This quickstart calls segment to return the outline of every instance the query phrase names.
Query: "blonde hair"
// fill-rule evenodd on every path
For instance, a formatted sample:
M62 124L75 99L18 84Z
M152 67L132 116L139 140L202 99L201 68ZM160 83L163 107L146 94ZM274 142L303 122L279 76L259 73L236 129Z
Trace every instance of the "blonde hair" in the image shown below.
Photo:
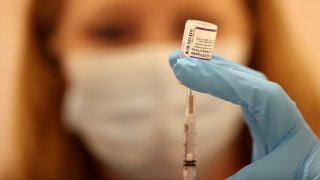
M61 107L65 86L63 77L61 73L58 61L50 51L50 36L53 33L58 22L59 11L62 6L62 1L58 0L35 0L31 3L27 33L27 44L25 48L24 58L21 67L19 94L18 95L19 103L16 111L17 115L17 139L19 147L18 162L15 172L9 175L9 179L94 179L97 173L93 168L94 164L92 159L83 147L79 140L63 128L60 115Z

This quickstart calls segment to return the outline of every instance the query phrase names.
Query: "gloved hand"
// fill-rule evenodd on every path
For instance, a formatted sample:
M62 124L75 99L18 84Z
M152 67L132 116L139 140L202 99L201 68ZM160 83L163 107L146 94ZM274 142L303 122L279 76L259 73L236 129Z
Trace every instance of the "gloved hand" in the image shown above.
M249 127L254 142L253 147L252 163L248 165L232 176L228 179L247 180L264 180L305 179L320 180L320 142L306 123L295 104L278 84L268 81L265 76L261 73L246 67L239 65L216 56L210 61L205 61L192 58L179 58L179 49L170 54L170 64L173 69L175 75L180 82L189 88L194 90L212 95L241 106L244 113L246 122Z

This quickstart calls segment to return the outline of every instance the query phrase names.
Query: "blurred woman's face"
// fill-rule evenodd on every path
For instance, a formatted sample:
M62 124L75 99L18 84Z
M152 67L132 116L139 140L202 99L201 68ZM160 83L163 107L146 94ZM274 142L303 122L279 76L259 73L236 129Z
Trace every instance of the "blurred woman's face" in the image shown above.
M118 48L118 47L148 42L181 42L184 25L186 19L196 19L211 22L219 26L218 38L217 42L227 39L234 39L249 43L251 38L251 33L250 24L246 8L246 4L239 0L199 0L195 1L189 0L164 0L160 1L150 0L107 0L103 1L99 0L85 0L80 2L76 0L67 0L63 5L63 10L61 14L59 26L55 36L55 41L60 53L64 53L75 50L84 49Z
M167 61L169 44L179 46L183 34L184 24L187 19L194 19L212 22L219 26L218 38L215 50L222 55L241 63L246 63L247 53L250 48L251 36L249 20L245 6L240 0L199 0L195 1L187 0L164 0L160 1L144 0L82 0L67 0L64 5L57 31L53 40L57 52L60 57L66 78L70 85L66 96L65 119L71 128L77 129L84 138L89 149L101 160L113 165L118 170L138 179L149 179L156 173L169 176L161 179L176 179L177 172L181 168L179 164L181 155L177 149L182 148L180 132L182 132L179 113L184 107L184 100L185 88L181 86L174 86L177 81L173 75ZM217 124L210 127L205 124L199 125L199 130L203 133L199 136L199 158L204 165L233 138L241 126L239 122L240 110L228 103L209 98L203 94L197 96L199 112L202 116L202 122ZM162 137L160 146L168 147L164 153L154 139L159 138L159 133L166 132L166 136ZM161 158L161 163L157 163L157 167L152 165L160 155L167 158ZM206 142L216 136L221 137L216 141ZM148 173L142 172L145 167L148 167ZM159 116L166 120L159 121ZM159 105L163 107L158 111ZM211 128L209 132L207 127Z

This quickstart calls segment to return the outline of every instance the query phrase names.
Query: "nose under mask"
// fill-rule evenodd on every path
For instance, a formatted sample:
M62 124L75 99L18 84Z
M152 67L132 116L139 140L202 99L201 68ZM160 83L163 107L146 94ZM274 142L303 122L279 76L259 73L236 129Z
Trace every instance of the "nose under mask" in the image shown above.
M106 52L74 53L64 57L63 66L69 83L64 102L64 125L80 136L92 154L104 164L117 174L121 174L128 179L168 179L181 179L183 156L183 132L185 101L185 96L189 90L178 82L168 64L168 56L173 46L165 44L142 44ZM198 174L204 172L215 156L236 137L241 127L241 109L237 106L209 95L195 92L196 99L197 127L197 164Z

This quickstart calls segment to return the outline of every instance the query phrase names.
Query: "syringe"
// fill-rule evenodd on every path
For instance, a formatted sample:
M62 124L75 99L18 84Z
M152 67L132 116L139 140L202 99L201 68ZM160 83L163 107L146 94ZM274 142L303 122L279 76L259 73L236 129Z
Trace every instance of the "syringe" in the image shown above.
M193 20L187 20L184 31L181 49L180 56L182 58L188 57L191 58L196 58L207 61L210 61L213 55L213 50L217 33L218 27L211 23L201 21ZM194 97L190 89L190 92L187 96L187 107L185 113L184 136L185 136L184 143L184 155L183 178L185 180L195 180L196 172L196 156L195 152L196 140L196 119L194 109Z
M195 155L196 147L196 134L197 136L196 129L196 119L194 109L194 94L193 96L191 89L190 92L186 97L187 105L185 112L184 136L184 150L183 179L186 180L195 180L196 172L196 153Z

